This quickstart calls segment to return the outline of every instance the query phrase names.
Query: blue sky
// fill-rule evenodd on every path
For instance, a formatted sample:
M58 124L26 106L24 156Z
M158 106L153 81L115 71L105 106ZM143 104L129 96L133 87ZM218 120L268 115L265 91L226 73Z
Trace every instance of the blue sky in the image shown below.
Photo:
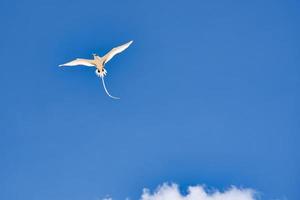
M11 200L95 200L109 194L116 199L138 199L144 187L152 189L165 182L174 182L184 189L189 185L202 184L222 190L232 186L252 188L260 192L263 199L299 199L300 169L299 145L300 121L299 115L300 41L300 2L295 0L281 1L277 0L261 1L178 1L127 1L77 0L73 1L59 0L37 1L5 0L0 2L0 56L2 63L0 78L0 189L0 199ZM99 80L92 69L82 67L61 69L57 66L78 57L89 58L92 53L104 54L113 47L131 40L135 41L125 52L113 58L107 65L107 86L112 94L122 98L118 102L106 96Z

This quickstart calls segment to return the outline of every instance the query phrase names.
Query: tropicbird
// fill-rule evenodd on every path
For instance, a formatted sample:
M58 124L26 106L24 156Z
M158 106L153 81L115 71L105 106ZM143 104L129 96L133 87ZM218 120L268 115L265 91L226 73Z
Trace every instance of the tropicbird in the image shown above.
M105 64L112 59L115 55L120 53L129 47L133 41L131 41L127 43L120 46L116 47L112 49L106 54L102 57L101 57L96 54L91 54L93 55L93 59L86 59L78 58L72 61L68 62L64 64L59 65L60 67L65 66L76 66L81 65L91 67L95 67L96 69L95 73L98 76L102 79L102 83L105 91L108 96L115 99L120 99L117 97L115 97L111 95L110 94L106 88L106 86L104 80L104 76L106 76L107 72L105 68Z

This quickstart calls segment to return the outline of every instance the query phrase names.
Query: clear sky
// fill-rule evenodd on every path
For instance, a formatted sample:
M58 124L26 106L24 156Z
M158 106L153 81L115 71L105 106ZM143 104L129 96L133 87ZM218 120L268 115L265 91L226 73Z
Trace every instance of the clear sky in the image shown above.
M0 87L0 200L95 200L109 194L116 200L124 200L127 196L134 200L139 198L144 187L152 189L165 182L174 182L184 189L190 185L202 184L222 190L232 186L252 188L261 193L263 199L300 199L300 141L300 89L300 2L296 0L281 1L277 0L227 1L219 0L168 1L154 0L149 1L85 0L44 0L1 0L0 5L0 56L1 60ZM108 75L106 79L107 86L112 94L122 98L116 101L106 96L94 69L81 67L61 68L57 66L78 57L91 58L92 52L102 55L112 48L131 40L135 41L126 51L113 58L107 65Z

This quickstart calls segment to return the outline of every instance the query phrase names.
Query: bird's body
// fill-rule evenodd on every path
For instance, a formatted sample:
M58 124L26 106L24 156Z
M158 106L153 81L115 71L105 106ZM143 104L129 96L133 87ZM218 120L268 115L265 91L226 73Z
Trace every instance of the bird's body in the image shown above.
M98 73L101 77L102 73L103 71L103 76L107 74L104 74L105 70L104 66L105 64L104 59L99 56L95 55L92 56L94 56L94 60L92 62L95 66L97 68L97 72L95 73Z
M107 90L104 83L104 77L107 73L106 69L105 68L105 64L110 60L117 54L122 52L123 51L128 48L133 41L130 41L130 42L114 48L102 57L99 56L95 54L93 54L93 59L86 59L78 58L74 60L64 64L58 66L75 66L82 65L90 67L95 67L96 69L96 71L95 71L98 76L102 78L103 85L106 92L110 97L114 97L110 95Z

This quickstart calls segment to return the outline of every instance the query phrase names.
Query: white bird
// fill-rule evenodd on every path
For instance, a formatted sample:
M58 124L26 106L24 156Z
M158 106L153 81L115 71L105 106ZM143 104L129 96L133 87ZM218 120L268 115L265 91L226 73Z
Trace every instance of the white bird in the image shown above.
M107 95L112 98L116 99L120 99L117 97L115 97L109 94L108 89L107 91L106 86L104 80L104 76L106 76L107 72L105 68L105 64L112 59L115 55L120 53L129 47L133 41L130 41L130 42L114 48L110 50L107 54L102 57L99 56L95 54L93 54L93 59L86 59L78 58L72 61L68 62L64 64L59 65L60 67L65 66L76 66L81 65L91 67L96 67L96 71L95 72L97 76L101 77L103 86Z

